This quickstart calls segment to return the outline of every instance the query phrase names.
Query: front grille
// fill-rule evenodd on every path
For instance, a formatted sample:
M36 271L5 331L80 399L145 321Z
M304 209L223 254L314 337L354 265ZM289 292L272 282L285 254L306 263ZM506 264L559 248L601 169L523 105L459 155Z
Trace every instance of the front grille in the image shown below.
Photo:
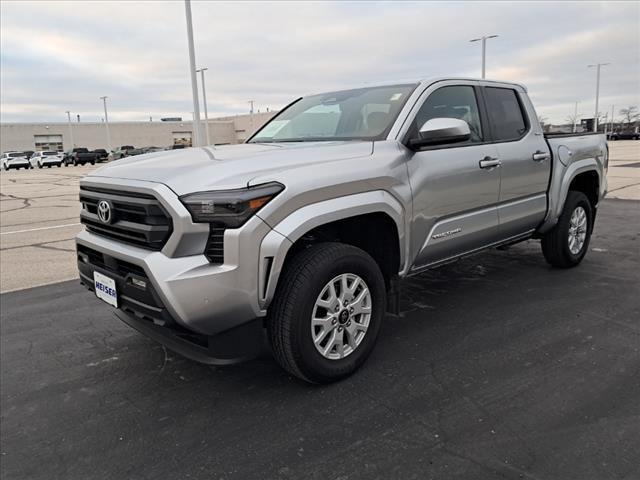
M210 232L205 251L205 255L210 262L214 264L220 264L224 263L224 236L225 228L216 224L210 224Z
M172 231L172 224L170 215L165 211L158 200L152 195L142 193L89 187L80 187L80 199L83 207L80 217L87 229L93 233L152 250L160 250L164 246ZM109 224L102 222L98 216L98 203L102 200L108 201L112 207L111 212L112 218Z

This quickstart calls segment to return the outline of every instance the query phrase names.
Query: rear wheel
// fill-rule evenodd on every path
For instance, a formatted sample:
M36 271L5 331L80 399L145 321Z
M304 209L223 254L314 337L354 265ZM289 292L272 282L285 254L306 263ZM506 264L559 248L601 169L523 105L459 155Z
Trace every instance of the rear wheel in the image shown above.
M373 349L385 311L386 295L384 279L376 262L365 252L353 246L336 243L322 243L308 247L291 259L280 277L275 297L270 307L267 325L270 343L277 361L288 372L304 380L314 383L329 383L350 375L363 364Z
M587 252L591 234L593 229L593 214L591 205L588 199L582 192L574 191L569 191L563 210L555 227L542 238L542 251L548 263L558 268L569 268L578 265L582 260Z

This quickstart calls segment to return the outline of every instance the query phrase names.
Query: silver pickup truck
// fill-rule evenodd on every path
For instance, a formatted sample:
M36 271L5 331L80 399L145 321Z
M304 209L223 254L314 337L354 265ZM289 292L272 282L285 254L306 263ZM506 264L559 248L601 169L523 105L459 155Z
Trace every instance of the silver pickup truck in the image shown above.
M439 78L369 86L302 97L285 108L244 144L159 152L116 161L85 176L80 185L81 219L86 228L76 238L81 283L114 308L121 320L186 357L210 364L232 363L254 356L266 336L276 359L288 372L310 382L330 382L345 377L361 366L373 349L385 312L397 313L401 279L482 250L534 238L541 240L543 257L554 267L566 268L578 265L587 252L598 206L607 191L608 148L604 136L587 134L544 136L525 87L512 83L452 78Z

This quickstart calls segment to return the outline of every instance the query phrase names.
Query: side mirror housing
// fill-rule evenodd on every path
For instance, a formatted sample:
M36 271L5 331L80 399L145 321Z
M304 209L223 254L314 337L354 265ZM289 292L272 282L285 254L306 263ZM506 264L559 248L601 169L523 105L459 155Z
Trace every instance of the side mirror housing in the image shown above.
M462 142L469 140L471 137L471 132L468 123L463 120L452 118L433 118L423 124L418 133L418 137L409 140L409 147L416 149L427 146L440 145Z

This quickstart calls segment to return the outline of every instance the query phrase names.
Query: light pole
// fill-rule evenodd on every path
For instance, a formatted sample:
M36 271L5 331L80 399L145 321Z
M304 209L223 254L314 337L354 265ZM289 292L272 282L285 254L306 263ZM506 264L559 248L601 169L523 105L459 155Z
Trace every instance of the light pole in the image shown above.
M486 40L489 39L498 37L500 35L491 35L487 36L482 36L482 37L470 40L471 43L481 41L482 43L482 79L485 79L486 67Z
M610 134L613 134L614 124L614 105L612 105L611 110L612 113L611 118L611 123Z
M187 29L188 42L190 66L190 72L192 89L193 105L194 110L193 131L195 143L193 146L201 146L200 135L200 116L198 95L195 54L194 50L193 31L192 23L191 6L190 0L185 0L185 6Z
M103 97L99 97L103 100L105 119L106 132L107 138L107 142L108 152L112 152L111 140L109 128L107 109L106 102L107 96L101 96Z
M249 100L248 102L250 106L250 135L253 135L253 128L254 122L253 123L254 104L254 100Z
M207 66L195 71L201 73L201 77L202 89L204 109L205 120L205 124L206 138L207 145L211 145L210 138L209 128L208 121L208 115L206 95L205 84L205 78L204 71L208 70Z
M67 114L68 120L69 133L71 148L72 150L74 147L73 135L71 119L70 115L70 111L66 111L65 113Z
M596 89L595 106L595 110L593 126L593 131L596 132L598 131L599 99L600 77L600 72L602 66L610 65L610 63L600 63L596 64L591 64L586 67L591 68L595 67L597 72L596 77Z

